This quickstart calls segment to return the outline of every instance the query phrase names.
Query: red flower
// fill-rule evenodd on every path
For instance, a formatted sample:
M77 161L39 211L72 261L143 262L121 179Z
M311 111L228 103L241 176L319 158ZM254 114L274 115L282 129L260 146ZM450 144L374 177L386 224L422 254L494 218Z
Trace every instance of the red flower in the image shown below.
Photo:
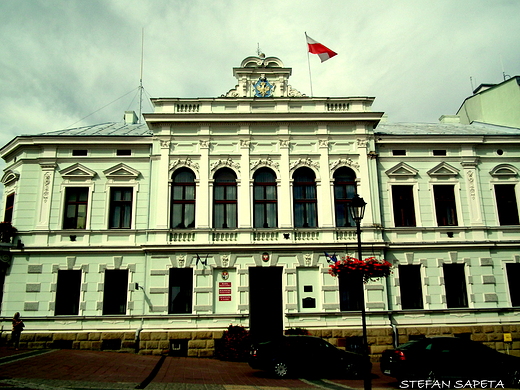
M347 256L330 265L329 274L336 277L341 272L362 276L364 284L371 280L374 281L390 275L392 271L392 264L384 259L379 260L374 257L367 258L363 261L349 256Z

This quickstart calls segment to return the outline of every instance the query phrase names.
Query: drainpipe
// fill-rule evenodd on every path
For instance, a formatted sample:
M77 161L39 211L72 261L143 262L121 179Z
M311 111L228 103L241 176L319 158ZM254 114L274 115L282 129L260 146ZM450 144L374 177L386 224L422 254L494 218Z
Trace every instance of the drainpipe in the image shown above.
M397 326L398 324L393 314L393 309L392 298L390 290L390 281L388 276L386 279L387 305L388 303L388 316L392 330L393 338L393 344L396 348L399 344L399 335Z
M138 291L139 289L143 290L143 303L141 321L139 326L136 330L135 335L135 353L139 353L140 347L140 334L143 329L144 323L144 315L145 305L144 292L144 288L136 283L135 282L135 287Z

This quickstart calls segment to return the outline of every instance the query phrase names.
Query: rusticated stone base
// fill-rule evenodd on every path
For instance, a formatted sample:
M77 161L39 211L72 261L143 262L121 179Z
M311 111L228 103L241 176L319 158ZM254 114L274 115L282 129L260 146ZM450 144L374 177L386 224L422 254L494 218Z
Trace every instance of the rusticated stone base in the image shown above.
M215 353L215 340L222 339L223 331L163 332L152 332L142 331L137 341L135 332L93 332L71 333L36 333L24 332L21 337L20 348L37 349L51 348L64 349L103 350L125 352L137 352L141 354L152 355L170 354L177 356L202 357L213 357ZM520 356L520 326L510 325L500 325L492 326L480 325L478 326L414 327L399 327L396 335L391 327L385 328L367 329L367 335L372 361L378 361L383 351L393 347L396 336L399 345L415 338L438 336L448 336L463 337L480 342L502 352L506 352L515 356ZM339 348L360 351L362 335L361 329L318 329L309 331L314 336L321 337ZM10 334L5 333L0 344L10 344ZM511 334L512 342L504 342L505 333Z

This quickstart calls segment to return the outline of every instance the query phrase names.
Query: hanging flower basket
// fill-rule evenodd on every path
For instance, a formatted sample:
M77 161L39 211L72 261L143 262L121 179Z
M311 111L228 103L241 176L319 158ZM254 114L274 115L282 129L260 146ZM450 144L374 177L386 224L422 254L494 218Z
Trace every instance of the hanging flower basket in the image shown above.
M359 260L352 257L348 256L337 261L330 265L329 274L335 277L345 274L362 276L363 283L367 283L369 281L376 281L388 276L392 273L392 263L382 259L380 260L373 257L366 258L365 260Z

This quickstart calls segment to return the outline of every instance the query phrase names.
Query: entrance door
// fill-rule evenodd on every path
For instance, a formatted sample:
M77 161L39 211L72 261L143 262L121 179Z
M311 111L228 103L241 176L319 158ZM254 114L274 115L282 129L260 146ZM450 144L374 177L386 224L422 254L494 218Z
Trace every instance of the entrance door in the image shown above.
M249 291L250 301L249 305L250 317L250 330L252 338L257 341L267 340L283 335L282 274L282 267L251 267L249 270Z

